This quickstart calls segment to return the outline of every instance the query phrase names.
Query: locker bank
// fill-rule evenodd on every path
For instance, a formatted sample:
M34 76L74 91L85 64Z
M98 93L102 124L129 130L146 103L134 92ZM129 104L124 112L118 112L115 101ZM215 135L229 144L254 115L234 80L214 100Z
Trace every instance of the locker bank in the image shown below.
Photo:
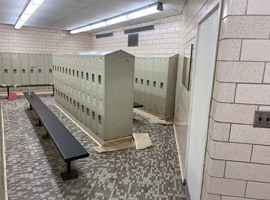
M255 200L270 199L268 170L270 166L269 158L270 148L268 117L269 113L270 54L270 4L268 0L162 0L158 1L124 0L57 0L22 0L12 1L0 0L0 139L0 199L106 199L133 199L146 200L150 199L209 200Z

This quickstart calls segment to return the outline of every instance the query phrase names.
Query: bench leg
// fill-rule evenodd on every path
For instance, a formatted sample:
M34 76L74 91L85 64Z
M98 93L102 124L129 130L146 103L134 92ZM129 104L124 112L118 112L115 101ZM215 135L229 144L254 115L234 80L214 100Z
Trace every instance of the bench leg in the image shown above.
M71 164L69 160L67 163L67 171L63 172L60 173L61 176L63 180L68 180L73 178L77 178L78 176L77 172L75 171L77 170L72 170L71 168Z
M50 139L50 137L47 131L45 136L44 134L42 137L44 139Z
M30 103L30 108L26 110L33 110L31 105Z
M36 126L42 126L41 120L39 118L39 123L37 124L34 125Z

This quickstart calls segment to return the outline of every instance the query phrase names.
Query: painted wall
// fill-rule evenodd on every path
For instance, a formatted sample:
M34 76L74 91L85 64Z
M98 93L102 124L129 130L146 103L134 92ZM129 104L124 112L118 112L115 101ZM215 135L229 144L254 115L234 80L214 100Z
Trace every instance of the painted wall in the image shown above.
M46 29L27 27L23 27L17 31L13 26L0 24L0 51L19 51L42 52L49 52L70 51L74 51L91 50L91 40L89 36L92 34L86 33L82 33L74 35L70 35L68 31L56 30Z
M217 63L217 68L215 80L213 100L213 106L211 114L208 143L205 165L205 173L203 193L203 200L234 200L257 199L269 199L270 195L270 178L269 174L270 168L270 130L262 128L253 128L254 110L270 110L270 90L269 86L270 80L270 4L269 0L225 0L219 45Z

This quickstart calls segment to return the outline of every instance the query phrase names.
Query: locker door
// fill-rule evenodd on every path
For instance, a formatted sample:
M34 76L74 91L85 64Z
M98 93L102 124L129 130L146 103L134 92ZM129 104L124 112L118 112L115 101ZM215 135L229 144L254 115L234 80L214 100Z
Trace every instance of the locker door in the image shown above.
M46 74L45 77L48 77L48 79L45 79L46 83L53 83L53 70L52 59L52 55L50 54L48 55L47 56L47 66L45 72L47 72L48 76Z
M91 63L91 57L89 56L87 56L85 62L85 67L86 71L85 69L86 75L85 73L86 84L85 86L86 90L90 91L92 90L91 87L92 83L91 85L92 78L91 80L92 76Z
M12 58L12 62L11 60L12 66L12 72L13 84L21 84L21 77L20 73L21 75L20 70L21 72L20 67L20 63L19 54L15 53L13 53L11 54ZM20 90L23 88L16 88L16 90Z
M92 89L92 94L95 94L96 96L97 92L97 76L98 72L96 71L98 71L97 66L98 68L97 64L98 66L97 61L97 57L92 57L91 61L92 73L90 77L91 77Z
M92 123L91 130L95 133L97 133L97 126L98 114L98 110L97 106L98 102L97 101L97 97L94 95L92 95Z
M11 54L9 53L3 53L3 75L4 84L9 85L11 85L13 82L12 77L11 58Z
M159 77L160 82L159 87L159 94L158 109L158 113L165 115L163 114L165 114L167 90L168 72L169 63L169 59L167 58L162 58L161 63Z
M141 65L140 74L141 74L140 78L139 82L140 80L140 104L141 104L145 106L146 104L145 98L146 94L146 81L147 83L146 77L147 67L146 69L147 64L147 60L146 58L142 58L141 61Z
M97 123L97 132L98 136L102 139L104 139L104 126L105 122L104 118L105 120L104 109L104 100L100 98L99 100L98 98L98 108Z
M153 84L152 85L153 81L152 77L153 73L153 68L154 70L153 65L153 58L147 58L146 75L146 81L145 79L146 83L145 94L145 99L146 101L144 107L147 109L151 110L152 100L151 96Z
M134 69L135 67L134 71L135 69L134 76L134 101L138 103L140 102L140 59L142 58L136 58L135 61L135 65Z
M34 54L30 54L29 57L30 55L29 59L30 69L29 68L30 72L30 76L31 84L36 84L38 83L37 76L37 62L36 55Z
M97 79L98 95L99 98L104 98L104 94L105 80L105 64L104 57L99 57L98 60L98 68Z
M160 87L159 79L160 67L161 59L159 58L154 58L153 76L152 81L152 90L151 94L152 98L151 110L155 112L158 112L159 90L159 85Z
M38 54L37 57L37 80L38 84L45 84L45 59L43 54ZM38 87L38 89L44 89L44 87Z
M3 62L2 64L3 60L3 55L4 54L0 53L0 85L4 84L3 75L3 70L4 72L3 66ZM0 88L0 91L4 91L6 89L4 88Z

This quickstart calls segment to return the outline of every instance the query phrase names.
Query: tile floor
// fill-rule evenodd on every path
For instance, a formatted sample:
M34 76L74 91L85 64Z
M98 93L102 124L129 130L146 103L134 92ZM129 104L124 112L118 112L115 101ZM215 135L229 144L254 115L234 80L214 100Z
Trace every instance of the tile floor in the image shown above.
M15 101L2 100L2 106L4 117L4 129L6 148L7 179L8 195L9 199L74 199L78 200L85 199L108 199L113 200L124 199L122 200L173 199L186 200L186 193L185 188L181 183L181 177L176 146L173 130L173 126L166 126L154 124L147 121L146 118L134 113L134 123L133 132L138 133L149 132L154 147L144 150L138 150L134 147L129 149L103 154L98 154L91 148L98 145L80 129L59 110L54 104L53 96L47 95L39 95L44 103L48 106L84 147L90 153L89 157L72 162L72 168L78 170L79 178L67 181L63 181L60 177L59 173L66 170L66 165L57 150L52 141L40 138L46 133L44 127L37 127L33 125L38 122L38 118L34 111L27 111L29 104L23 96L19 96Z

